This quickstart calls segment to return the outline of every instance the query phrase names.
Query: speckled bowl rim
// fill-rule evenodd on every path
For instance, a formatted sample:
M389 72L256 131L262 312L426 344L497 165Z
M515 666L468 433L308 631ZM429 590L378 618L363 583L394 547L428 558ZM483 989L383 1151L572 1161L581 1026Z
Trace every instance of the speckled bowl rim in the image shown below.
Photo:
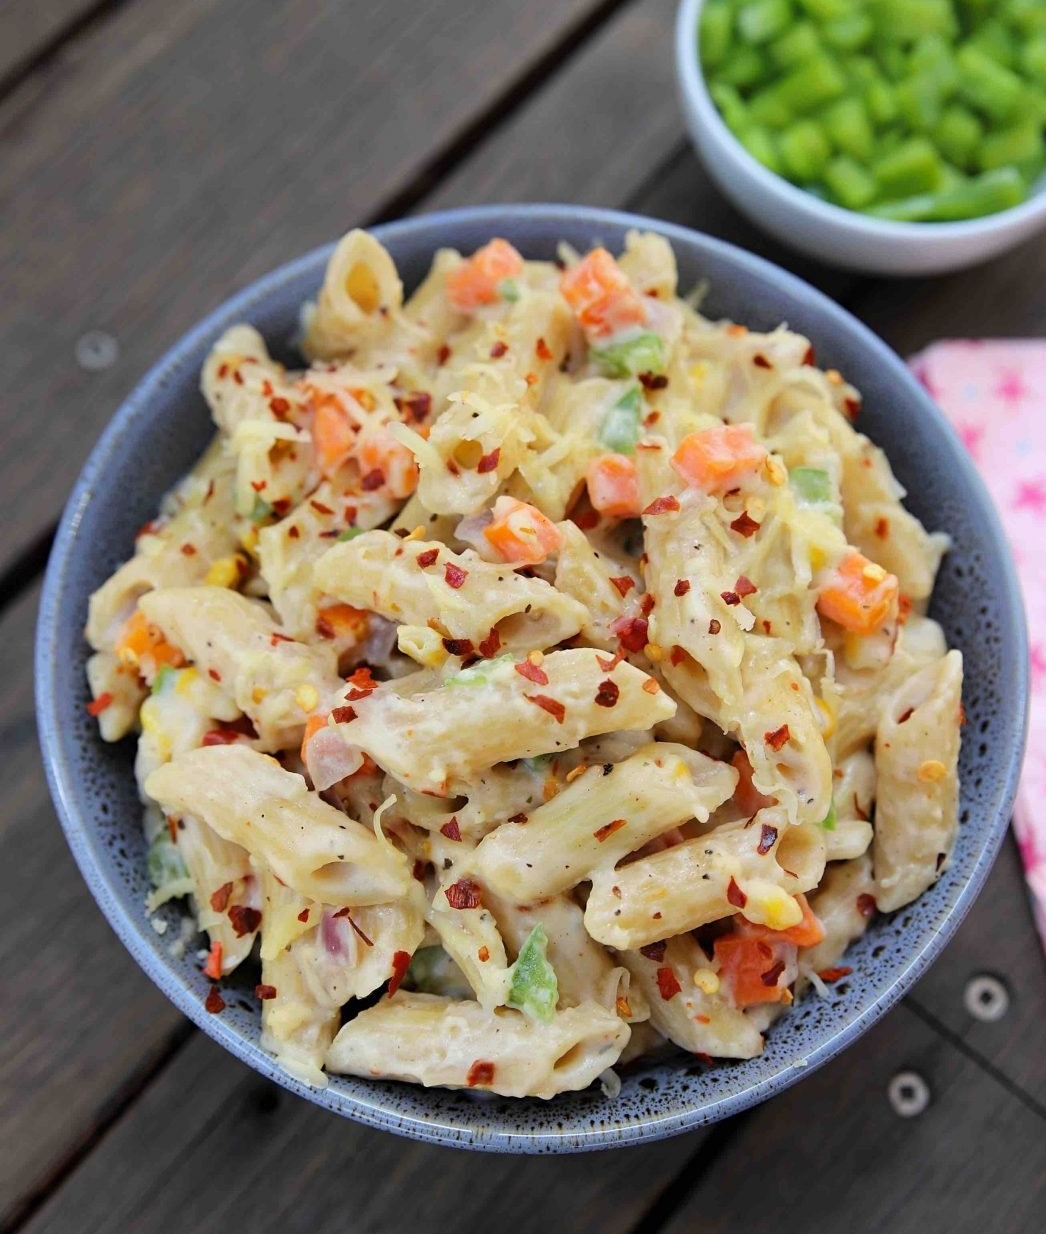
M851 340L906 389L916 414L932 420L944 459L1000 557L1002 592L994 597L999 638L1013 650L1007 661L1006 709L1001 721L1007 758L988 817L966 824L977 829L980 842L967 878L940 909L938 929L904 960L893 981L853 1019L828 1034L800 1059L784 1060L770 1073L725 1095L681 1109L657 1110L658 1098L650 1097L651 1114L615 1125L613 1103L600 1108L598 1119L556 1120L556 1101L544 1106L547 1118L521 1112L520 1123L543 1122L541 1131L483 1129L482 1103L475 1103L473 1115L440 1116L449 1094L412 1087L413 1101L395 1101L378 1085L351 1095L333 1086L311 1090L282 1071L260 1045L223 1019L205 1012L197 987L147 946L151 929L148 917L116 878L90 819L62 735L70 700L59 696L57 663L64 650L57 642L60 605L86 602L71 581L78 529L90 504L104 488L108 463L119 439L152 400L167 374L232 321L244 319L288 284L314 274L316 286L333 245L324 246L271 272L231 297L190 330L151 368L124 401L90 455L65 507L49 562L41 600L35 652L37 718L48 783L71 850L94 897L124 945L157 986L193 1023L262 1075L324 1107L366 1124L421 1140L490 1151L538 1153L581 1151L660 1139L723 1119L768 1098L811 1072L851 1044L903 996L949 941L982 887L1003 839L1018 779L1027 720L1028 658L1023 603L1004 534L988 494L951 427L895 354L845 310L791 274L729 244L673 224L616 211L563 205L479 206L421 216L372 228L387 245L426 238L434 251L448 227L473 227L495 235L517 228L538 230L546 240L581 224L598 236L601 229L637 228L657 231L673 243L729 263L735 270L832 319ZM402 1104L426 1105L424 1117L390 1107Z

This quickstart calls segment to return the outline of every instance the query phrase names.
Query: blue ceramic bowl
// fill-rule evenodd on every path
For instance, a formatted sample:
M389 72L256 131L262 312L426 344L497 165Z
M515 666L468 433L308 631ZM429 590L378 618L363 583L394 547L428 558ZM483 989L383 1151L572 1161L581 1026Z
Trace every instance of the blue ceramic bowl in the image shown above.
M532 258L552 258L561 239L584 251L599 241L619 249L629 227L658 230L674 245L683 287L708 280L706 311L764 329L784 322L814 340L820 362L843 371L865 395L862 428L888 452L913 509L930 527L948 530L956 545L942 567L931 611L966 657L961 823L953 864L934 889L897 914L876 921L847 957L855 972L823 1001L808 996L770 1032L765 1053L756 1060L705 1067L685 1055L628 1071L616 1101L595 1090L542 1101L514 1101L338 1076L322 1091L310 1090L283 1073L260 1047L258 1007L249 983L226 991L227 1010L212 1016L202 1006L208 986L194 957L172 959L167 946L179 927L179 908L167 906L167 936L157 935L142 906L148 889L130 742L107 747L86 712L84 627L89 595L132 550L135 530L153 515L161 496L192 464L213 431L197 382L211 343L233 322L254 323L278 355L290 358L299 305L316 292L330 249L319 250L266 276L218 308L171 349L125 401L88 460L66 507L47 573L35 647L39 729L51 790L71 849L97 902L128 949L160 989L197 1025L257 1071L331 1111L419 1139L494 1151L569 1152L658 1139L722 1119L785 1088L854 1041L909 989L951 937L985 880L1004 833L1017 780L1025 729L1028 656L1022 606L1006 542L989 499L958 438L897 357L855 319L814 289L770 264L714 239L649 219L577 207L509 206L454 211L376 227L408 286L416 285L440 245L470 251L497 233Z

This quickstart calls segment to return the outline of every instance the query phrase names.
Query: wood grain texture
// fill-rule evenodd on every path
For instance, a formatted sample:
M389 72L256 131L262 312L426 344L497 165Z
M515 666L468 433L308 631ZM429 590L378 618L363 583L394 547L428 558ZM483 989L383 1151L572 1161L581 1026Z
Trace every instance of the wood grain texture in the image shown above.
M63 33L98 7L98 0L5 0L0 11L0 85L12 74L61 37Z
M603 7L597 0L497 0L475 5L452 0L366 4L195 0L190 4L135 0L98 25L0 104L0 196L5 204L5 225L0 234L0 346L8 388L19 392L5 419L0 478L8 513L0 556L0 572L56 517L83 458L120 399L151 362L204 312L255 276L378 213L585 18ZM102 372L84 372L73 358L76 340L87 330L104 330L119 340L119 362Z
M91 1137L96 1127L137 1090L143 1077L181 1034L183 1020L137 968L113 934L91 898L68 851L48 796L37 749L32 696L31 646L37 594L27 593L0 623L0 678L5 684L5 703L0 721L0 748L4 749L5 773L0 785L0 971L4 972L0 1017L0 1226Z
M1046 1123L903 1005L836 1061L750 1115L742 1135L729 1144L666 1229L666 1234L735 1234L779 1234L783 1230L850 1231L854 1234L936 1234L947 1231L1029 1232L1040 1229L1046 1195ZM898 1117L887 1099L887 1085L901 1069L916 1071L928 1084L932 1100L925 1112L909 1120Z
M248 1071L206 1038L197 1037L26 1229L30 1234L162 1234L176 1228L199 1234L223 1234L231 1228L297 1234L386 1234L406 1230L418 1234L477 1229L509 1230L514 1234L546 1234L553 1229L575 1234L609 1234L629 1230L699 1145L701 1132L663 1144L580 1157L538 1158L479 1156L459 1150L415 1144L347 1122L287 1094Z

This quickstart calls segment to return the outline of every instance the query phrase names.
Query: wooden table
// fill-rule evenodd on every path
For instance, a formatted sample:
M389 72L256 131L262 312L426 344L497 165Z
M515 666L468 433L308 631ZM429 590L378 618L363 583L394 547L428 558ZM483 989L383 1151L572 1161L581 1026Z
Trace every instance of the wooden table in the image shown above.
M1011 843L955 942L904 1003L846 1054L772 1102L710 1130L635 1149L553 1160L491 1157L414 1144L340 1120L274 1088L186 1024L121 950L79 879L53 815L36 754L29 653L40 577L62 501L100 429L146 366L206 309L269 268L354 226L444 206L491 201L570 201L628 208L712 232L764 253L829 290L904 354L941 335L1040 334L1046 321L1045 236L979 270L917 283L874 281L820 268L776 247L741 220L711 187L684 136L673 90L671 0L384 0L255 0L8 0L0 12L0 178L6 223L0 232L0 344L6 377L0 479L6 509L0 546L0 662L7 687L0 732L8 758L0 790L0 1232L348 1231L682 1231L1022 1232L1046 1230L1046 975ZM985 1024L963 1005L968 980L986 972L1002 978L1011 999L1006 1016ZM918 1117L900 1119L886 1096L890 1080L903 1069L925 1078L932 1101Z

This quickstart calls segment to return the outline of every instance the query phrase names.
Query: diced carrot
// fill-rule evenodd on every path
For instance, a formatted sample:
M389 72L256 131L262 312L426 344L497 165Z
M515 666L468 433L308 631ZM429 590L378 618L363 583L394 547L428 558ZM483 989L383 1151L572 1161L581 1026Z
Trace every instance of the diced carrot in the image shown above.
M498 554L502 561L519 565L533 565L543 561L560 547L562 536L555 524L534 506L507 496L500 496L493 507L493 519L483 530L484 537Z
M733 796L734 804L747 816L753 815L759 810L775 803L775 799L764 795L755 788L753 780L753 769L747 754L744 749L739 749L730 761L739 774L739 780Z
M136 609L123 625L117 637L115 648L117 655L123 663L149 674L154 673L163 666L179 667L185 664L185 659L180 650L166 641L161 631L155 626L150 624L140 609Z
M685 481L709 493L721 492L737 486L743 480L759 470L767 456L765 448L754 440L752 425L746 424L724 424L687 435L681 442L671 460L672 467Z
M448 275L446 282L447 298L454 307L467 313L485 304L495 303L499 296L499 283L520 273L524 267L523 258L513 246L503 239L495 238L476 252Z
M897 578L856 550L842 561L821 588L816 606L821 614L852 632L864 635L873 633L882 627L897 611L899 586Z
M738 929L747 936L760 938L769 943L789 942L800 947L810 947L818 945L825 938L825 932L821 922L814 913L804 895L799 894L795 897L802 910L803 917L800 923L785 930L775 931L748 921L742 921Z
M586 479L589 499L594 509L615 518L638 517L641 508L637 473L634 461L627 456L618 454L607 454L594 459L587 468Z
M419 474L414 456L407 446L396 439L385 426L362 433L355 449L355 456L359 464L364 488L372 487L381 489L393 498L401 499L410 496L417 486Z
M634 288L611 254L606 249L596 248L560 276L560 290L587 334L594 337L605 338L627 328L646 324L647 310L641 294Z
M306 748L309 741L312 736L326 726L327 722L327 713L312 713L306 722L304 734L300 750L300 755L303 762L306 762Z
M216 981L220 979L222 974L223 950L221 941L213 941L203 969L204 974L212 980Z
M727 984L735 1004L739 1008L766 1003L777 1003L783 1000L786 990L774 977L774 971L779 961L776 949L768 942L760 938L736 933L729 933L716 939L714 946L715 957L718 962L720 979Z
M319 469L325 477L331 477L348 459L356 439L356 428L340 402L332 395L326 395L314 401L315 408L312 425L312 437Z

